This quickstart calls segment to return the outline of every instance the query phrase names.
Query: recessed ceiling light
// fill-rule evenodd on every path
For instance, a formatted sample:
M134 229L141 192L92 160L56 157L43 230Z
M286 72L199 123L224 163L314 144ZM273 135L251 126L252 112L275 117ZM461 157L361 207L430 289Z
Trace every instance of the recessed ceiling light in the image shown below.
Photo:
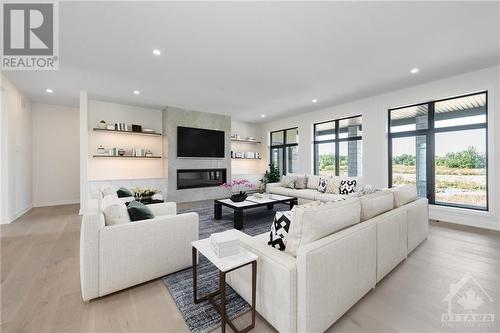
M47 88L46 91L47 93L52 94L53 92L53 90L49 88Z
M312 103L316 103L319 101L316 99L312 99Z
M161 55L161 50L157 49L153 49L153 54L157 56Z
M140 91L136 90L135 90L132 92L136 95L139 95L140 93Z
M261 118L266 118L266 116L267 115L263 114L262 113Z
M413 70L412 68L410 72L413 74L415 74L419 72L419 69L418 68L414 68Z

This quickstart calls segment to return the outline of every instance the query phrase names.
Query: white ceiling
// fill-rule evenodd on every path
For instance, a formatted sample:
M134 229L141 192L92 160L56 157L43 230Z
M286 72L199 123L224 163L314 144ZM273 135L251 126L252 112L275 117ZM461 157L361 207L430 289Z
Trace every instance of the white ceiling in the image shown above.
M452 2L368 2L292 2L216 3L60 2L60 71L12 72L5 73L17 86L35 101L55 104L78 105L79 90L87 91L91 97L159 108L173 106L228 115L243 121L262 121L260 114L267 114L267 119L294 113L304 112L430 81L444 77L498 64L500 60L500 2ZM161 49L163 54L159 58L152 54L153 47ZM416 66L421 71L414 76L408 72ZM46 88L53 88L54 94L45 93ZM140 96L132 94L134 89L141 90ZM311 103L312 98L318 98L318 104Z

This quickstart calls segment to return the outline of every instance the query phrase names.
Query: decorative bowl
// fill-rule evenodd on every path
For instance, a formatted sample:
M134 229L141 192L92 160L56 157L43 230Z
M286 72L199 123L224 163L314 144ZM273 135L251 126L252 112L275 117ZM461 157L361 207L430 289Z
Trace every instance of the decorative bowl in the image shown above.
M239 193L237 194L233 194L230 198L231 201L236 202L241 202L247 199L247 194L245 193Z

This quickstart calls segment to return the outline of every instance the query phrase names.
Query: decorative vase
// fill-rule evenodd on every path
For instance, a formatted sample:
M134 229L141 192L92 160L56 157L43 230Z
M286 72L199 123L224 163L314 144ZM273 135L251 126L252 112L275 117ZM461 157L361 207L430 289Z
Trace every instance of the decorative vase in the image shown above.
M98 127L101 129L106 129L107 127L107 123L104 121L102 120L98 123Z
M234 194L230 197L230 199L231 201L236 202L241 202L245 200L246 200L247 196L248 195L244 192L239 191L241 192Z

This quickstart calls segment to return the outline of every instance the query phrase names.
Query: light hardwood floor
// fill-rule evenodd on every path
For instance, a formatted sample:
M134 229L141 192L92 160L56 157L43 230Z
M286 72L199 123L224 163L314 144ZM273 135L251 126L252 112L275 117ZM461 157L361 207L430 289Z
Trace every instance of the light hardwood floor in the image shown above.
M100 299L85 303L81 301L79 281L79 237L80 219L77 205L35 208L13 223L1 226L1 303L0 332L138 332L189 332L170 294L161 280L152 281ZM370 292L330 328L328 332L458 332L500 331L500 233L461 226L432 222L429 238ZM441 315L447 308L443 300L449 289L450 283L456 282L467 272L472 274L496 302L485 302L480 311L496 314L496 328L446 328L441 325ZM259 315L254 332L273 332L272 328ZM236 321L241 327L251 319L245 314ZM182 205L189 208L208 203L203 202Z

